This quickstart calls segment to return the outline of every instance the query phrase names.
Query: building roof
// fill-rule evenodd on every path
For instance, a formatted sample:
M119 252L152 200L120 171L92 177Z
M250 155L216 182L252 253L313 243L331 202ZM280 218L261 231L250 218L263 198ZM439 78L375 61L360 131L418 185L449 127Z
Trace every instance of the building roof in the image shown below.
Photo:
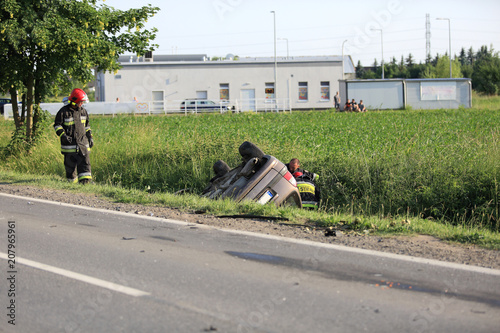
M204 61L208 60L207 54L183 54L165 55L161 55L151 54L151 59L144 56L139 57L136 55L121 55L118 60L120 63L124 63L151 62L167 62L190 61Z
M221 64L228 63L232 64L243 63L247 64L266 63L274 63L274 57L247 57L234 59L234 56L229 55L225 58L221 58L217 60L210 60L206 54L153 55L151 53L149 58L145 57L138 57L135 55L123 55L119 57L118 61L125 66L129 64L134 65L150 65L151 63L160 64ZM297 56L295 57L277 57L276 59L278 63L300 63L323 62L342 62L342 56ZM344 55L344 73L355 73L355 67L350 55Z

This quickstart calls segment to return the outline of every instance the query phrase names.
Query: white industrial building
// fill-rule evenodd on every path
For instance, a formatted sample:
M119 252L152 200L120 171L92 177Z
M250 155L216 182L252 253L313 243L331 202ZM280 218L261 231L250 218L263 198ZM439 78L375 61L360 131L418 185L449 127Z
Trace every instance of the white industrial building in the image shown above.
M96 102L118 102L137 108L134 112L164 113L179 112L183 100L206 99L229 107L237 111L249 111L305 109L325 109L333 107L333 97L339 89L339 80L354 78L355 69L350 56L312 56L276 58L249 58L235 59L229 56L221 60L211 61L204 55L150 55L145 57L129 56L120 56L121 69L115 73L98 73L96 83Z

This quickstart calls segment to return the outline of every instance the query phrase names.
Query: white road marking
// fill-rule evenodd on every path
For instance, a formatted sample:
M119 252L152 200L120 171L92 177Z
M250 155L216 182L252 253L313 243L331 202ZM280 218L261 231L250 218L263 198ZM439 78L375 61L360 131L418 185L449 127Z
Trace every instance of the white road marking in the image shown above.
M468 265L442 261L420 257L415 257L404 255L357 248L334 244L323 243L306 240L282 237L271 235L262 234L254 232L218 228L205 225L200 225L196 224L197 228L203 229L214 229L229 233L234 234L286 242L324 248L385 258L435 266L496 276L500 276L500 270L496 269ZM19 199L24 199L33 202L37 202L86 210L108 214L126 216L148 220L185 226L190 226L194 223L157 217L153 217L122 212L63 203L40 199L1 193L0 196L9 197Z
M30 260L18 257L16 257L16 264L20 264L45 271L79 281L97 286L103 288L122 293L131 296L137 297L150 295L150 293L139 290L96 278L67 270ZM4 253L0 252L0 259L8 260L8 255Z

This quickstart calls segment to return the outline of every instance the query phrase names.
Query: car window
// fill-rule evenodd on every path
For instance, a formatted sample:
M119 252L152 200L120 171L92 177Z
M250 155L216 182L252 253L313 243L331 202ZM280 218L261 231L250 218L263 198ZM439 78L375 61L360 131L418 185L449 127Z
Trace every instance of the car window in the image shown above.
M283 204L286 206L298 207L299 206L299 202L301 202L300 198L296 192L292 192L284 201Z

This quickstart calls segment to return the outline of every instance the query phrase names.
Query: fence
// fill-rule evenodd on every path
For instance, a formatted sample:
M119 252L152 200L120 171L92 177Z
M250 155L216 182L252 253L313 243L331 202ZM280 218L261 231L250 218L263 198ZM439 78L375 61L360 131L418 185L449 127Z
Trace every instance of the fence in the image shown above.
M156 114L182 114L186 115L202 113L251 112L291 112L291 105L289 99L279 99L275 100L263 99L249 99L245 100L239 99L234 100L225 100L217 102L213 102L208 100L173 100L117 103L115 102L91 102L84 105L89 114L104 115L133 114L151 115ZM48 111L51 115L56 115L60 108L63 107L63 103L40 103L42 109ZM13 117L11 104L4 104L4 118L8 119Z

